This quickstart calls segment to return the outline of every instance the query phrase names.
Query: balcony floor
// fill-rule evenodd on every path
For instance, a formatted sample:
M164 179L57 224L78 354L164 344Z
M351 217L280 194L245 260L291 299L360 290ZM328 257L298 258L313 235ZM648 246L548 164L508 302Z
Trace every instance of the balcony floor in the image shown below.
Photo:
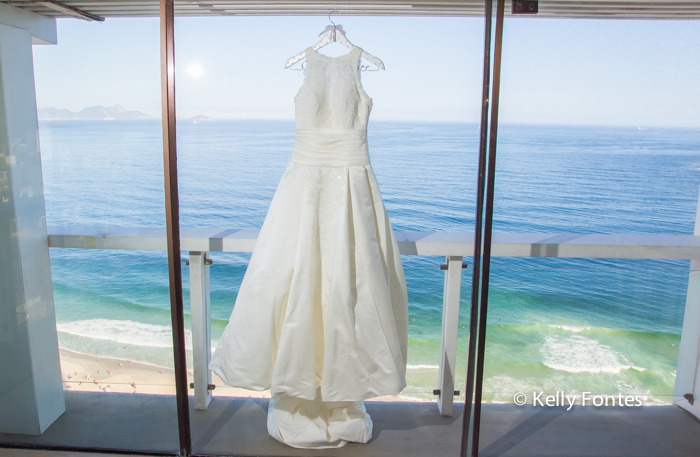
M652 456L697 457L700 453L700 421L676 406L617 408L574 407L571 411L559 408L484 404L482 419L481 456ZM313 455L334 456L393 456L458 455L463 405L456 405L456 416L451 418L440 417L435 404L367 402L367 409L375 423L373 440L367 445L351 444L336 450L311 451L289 448L270 438L265 431L267 400L215 397L207 411L191 411L193 451L199 454L228 455L235 454L289 456ZM135 451L157 451L176 452L178 439L174 397L133 394L65 392L67 411L41 436L0 434L0 444L18 444L76 448L127 449ZM0 449L0 455L5 455L6 450ZM39 452L30 457L40 457Z

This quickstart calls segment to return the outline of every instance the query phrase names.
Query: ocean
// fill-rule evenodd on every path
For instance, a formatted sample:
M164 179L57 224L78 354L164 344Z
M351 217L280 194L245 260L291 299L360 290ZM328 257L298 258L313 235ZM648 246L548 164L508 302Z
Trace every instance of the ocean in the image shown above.
M555 391L642 395L646 404L671 403L688 279L689 261L516 258L493 258L490 286L484 393L485 402L512 402L515 392ZM500 125L493 230L507 232L692 235L700 183L700 133L695 129L575 126ZM161 129L160 121L39 121L48 225L152 227L165 226ZM164 252L50 249L60 347L97 356L122 358L171 368L172 364L167 259ZM178 121L181 227L260 228L295 141L293 121ZM475 124L371 122L368 131L371 161L395 231L473 231L479 129ZM409 296L409 350L407 383L402 398L428 400L437 386L440 342L444 257L403 256ZM216 346L230 314L250 255L213 253L211 272L212 348ZM463 274L456 388L464 392L471 276L471 268ZM189 327L188 270L183 264L186 322Z

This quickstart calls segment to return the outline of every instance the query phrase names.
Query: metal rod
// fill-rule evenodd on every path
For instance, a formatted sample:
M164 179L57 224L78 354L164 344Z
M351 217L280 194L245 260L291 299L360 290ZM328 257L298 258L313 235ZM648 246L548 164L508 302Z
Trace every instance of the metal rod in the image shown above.
M177 170L175 88L174 35L174 0L160 0L161 79L164 171L168 261L171 310L176 395L180 450L180 455L186 457L191 454L191 438L187 376L183 304L180 240L179 215L178 177Z
M488 158L488 169L486 193L486 210L484 228L484 238L482 276L479 318L479 334L478 339L474 405L474 413L472 448L472 457L478 457L482 394L487 321L488 297L491 253L493 214L497 137L500 84L501 63L505 0L497 0L497 8L494 55L493 83L491 101L491 119Z
M466 457L469 447L469 438L471 427L471 416L474 388L474 372L477 337L478 308L481 256L482 220L485 180L490 82L491 46L492 0L485 0L485 21L483 74L482 89L482 100L479 153L476 207L475 220L473 265L469 333L467 372L465 391L465 401L462 426L462 439L460 453L460 457Z

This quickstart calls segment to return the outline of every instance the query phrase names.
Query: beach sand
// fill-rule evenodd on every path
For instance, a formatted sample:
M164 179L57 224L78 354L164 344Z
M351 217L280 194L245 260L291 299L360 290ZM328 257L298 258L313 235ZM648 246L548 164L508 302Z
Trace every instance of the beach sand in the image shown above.
M134 393L160 395L175 395L175 378L173 369L133 361L82 354L59 347L63 386L64 390L98 392ZM212 374L212 382L216 387L212 392L212 396L255 398L270 398L270 391L254 391L226 386L217 375ZM409 401L413 400L400 394L396 396L377 397L366 401ZM188 385L194 381L192 370L188 370ZM194 395L194 389L189 389L190 395Z

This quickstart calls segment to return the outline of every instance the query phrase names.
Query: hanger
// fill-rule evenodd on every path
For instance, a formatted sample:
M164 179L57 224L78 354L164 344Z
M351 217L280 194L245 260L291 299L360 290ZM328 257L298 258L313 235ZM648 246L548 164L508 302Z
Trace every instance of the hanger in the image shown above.
M318 36L324 35L320 41L313 46L313 50L317 50L332 42L336 42L343 45L351 50L357 47L348 40L342 26L332 21L331 16L334 12L339 13L336 9L328 14L329 21L333 25L328 25ZM385 70L385 66L381 60L362 50L361 57L375 65L378 69L372 71ZM294 56L287 61L285 65L285 69L290 67L306 57L305 51ZM361 66L361 70L367 70L367 66Z

